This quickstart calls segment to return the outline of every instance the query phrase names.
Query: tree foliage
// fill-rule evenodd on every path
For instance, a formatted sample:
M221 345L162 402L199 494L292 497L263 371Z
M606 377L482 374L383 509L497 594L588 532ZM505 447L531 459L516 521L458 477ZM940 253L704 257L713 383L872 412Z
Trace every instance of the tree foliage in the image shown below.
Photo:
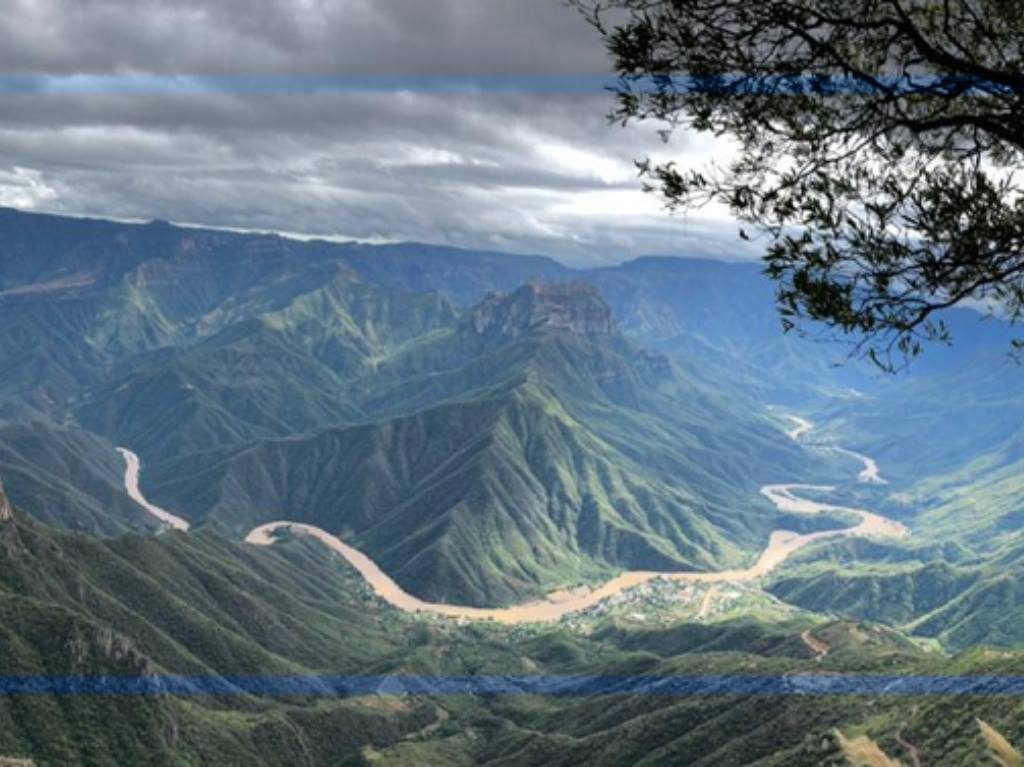
M776 281L780 311L787 330L814 320L855 337L857 349L888 369L921 351L923 339L949 340L940 310L969 301L980 302L1016 321L1024 315L1024 198L1014 172L1024 153L1024 2L1007 0L570 0L602 34L619 75L615 120L660 120L667 138L679 126L733 139L739 150L735 160L699 169L639 161L647 189L661 193L671 209L688 209L713 201L725 203L753 235L766 240L766 273Z

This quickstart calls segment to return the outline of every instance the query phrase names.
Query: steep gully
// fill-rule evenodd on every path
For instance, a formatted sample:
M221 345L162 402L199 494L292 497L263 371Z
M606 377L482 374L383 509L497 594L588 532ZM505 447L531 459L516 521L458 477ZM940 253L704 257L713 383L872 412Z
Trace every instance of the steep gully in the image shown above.
M765 576L795 552L814 541L840 537L905 537L910 534L905 526L867 510L840 506L800 497L797 492L831 492L833 487L793 484L763 486L760 492L782 512L811 515L827 512L843 512L858 516L861 522L851 527L803 534L782 530L773 531L767 546L755 564L747 568L710 572L671 572L627 571L597 587L567 590L551 594L547 598L505 608L482 608L427 602L404 591L369 557L323 529L304 523L277 521L261 525L251 531L245 540L250 545L272 545L283 532L314 537L347 560L364 578L377 596L395 607L408 612L422 612L469 620L491 620L507 624L516 624L558 620L565 615L586 609L623 591L657 578L675 581L711 583L755 581ZM139 488L139 458L127 448L117 448L126 461L125 492L149 513L170 527L184 531L190 529L187 521L148 502ZM858 475L861 482L882 482L875 462L867 457L837 447L841 453L860 459L866 468ZM791 415L796 427L786 434L797 441L814 427L810 422Z

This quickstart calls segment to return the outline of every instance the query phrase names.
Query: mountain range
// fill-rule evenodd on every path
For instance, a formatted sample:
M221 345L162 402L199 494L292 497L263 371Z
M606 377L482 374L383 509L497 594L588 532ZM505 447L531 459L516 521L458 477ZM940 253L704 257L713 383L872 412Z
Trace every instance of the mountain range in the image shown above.
M892 754L909 741L927 758L967 763L984 758L973 718L978 715L1015 737L1019 723L997 695L902 697L831 696L824 707L819 696L584 694L576 696L396 695L383 688L373 695L262 695L231 687L255 678L316 678L320 674L455 676L536 674L658 677L707 673L781 675L840 673L1014 675L1024 669L1024 654L973 651L945 660L876 623L832 621L805 615L783 619L733 618L709 624L638 625L622 618L601 621L582 634L560 624L525 629L414 618L376 600L353 570L316 543L295 537L268 548L241 545L214 533L121 536L105 539L53 530L15 510L0 490L0 660L6 678L174 678L218 681L221 695L63 695L42 693L0 696L0 753L41 765L82 764L491 764L685 763L700 765L796 765L845 764L834 730L869 731ZM799 638L810 631L828 650L823 658Z
M305 242L269 235L55 217L1 209L0 219L0 667L3 674L450 674L911 673L1012 673L1023 661L1010 648L1024 642L1020 481L1022 465L1020 371L1006 356L1014 328L965 310L947 315L957 345L933 349L896 379L850 358L844 346L780 332L771 286L754 264L648 257L604 269L572 270L548 258L407 244ZM1010 717L981 698L953 711L941 699L877 704L850 695L828 710L804 700L584 696L577 700L433 696L290 700L241 694L222 698L83 699L44 695L0 699L0 756L31 755L41 763L508 763L562 763L820 764L837 758L831 727L867 729L891 752L906 735L935 758L970 758L975 714L1018 736ZM829 538L801 549L756 587L671 591L659 584L560 624L514 629L407 615L379 601L349 566L313 541L292 535L265 549L241 543L254 527L280 519L315 525L363 551L406 591L428 601L500 607L603 582L626 570L673 572L743 568L755 563L774 531L812 532L849 526L843 512L810 516L780 511L758 490L775 482L813 485L838 504L872 509L910 527L906 540ZM144 495L191 523L191 533L168 532L126 493L120 446L140 454ZM857 481L864 456L878 461L882 482ZM815 426L791 439L795 415Z
M558 278L568 271L543 259L461 255L456 262L466 276L448 281L448 254L385 248L370 258L366 248L177 229L164 224L112 226L102 222L61 221L56 233L47 218L19 215L23 229L3 266L10 371L3 386L9 410L57 424L48 431L57 445L96 434L113 445L129 446L143 458L148 495L199 525L209 524L239 539L260 522L281 518L313 522L362 546L412 592L433 599L500 605L571 583L606 576L616 569L714 569L751 562L778 526L806 528L802 519L784 520L756 494L760 484L780 477L806 479L828 463L782 438L777 421L745 390L684 359L645 349L625 333L595 284L529 280L507 293L496 290L532 272ZM69 258L37 258L35 273L25 274L23 251L53 253L67 238L79 243ZM648 315L631 293L626 325ZM50 477L63 469L50 459L37 463L36 475ZM448 293L407 291L451 282ZM103 521L91 529L108 533L116 523ZM97 503L94 496L61 503Z

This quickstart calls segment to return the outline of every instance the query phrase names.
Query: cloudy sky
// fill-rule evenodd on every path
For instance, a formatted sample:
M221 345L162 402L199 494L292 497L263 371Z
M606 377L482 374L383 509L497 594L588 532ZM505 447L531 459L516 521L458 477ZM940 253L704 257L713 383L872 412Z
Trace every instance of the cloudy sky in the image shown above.
M749 254L736 238L736 226L719 210L669 218L656 199L641 192L632 161L647 154L700 164L725 151L701 136L679 135L666 147L650 125L623 129L605 121L611 98L599 89L609 61L592 28L557 0L4 0L0 28L0 205L57 212L182 222L372 240L417 240L480 248L550 254L570 263L614 262L644 254L667 253L734 258Z

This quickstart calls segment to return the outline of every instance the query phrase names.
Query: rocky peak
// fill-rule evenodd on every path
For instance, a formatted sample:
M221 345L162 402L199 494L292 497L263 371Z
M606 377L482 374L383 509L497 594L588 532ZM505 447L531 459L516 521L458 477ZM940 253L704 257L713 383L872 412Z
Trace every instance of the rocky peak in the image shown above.
M514 338L539 329L548 328L563 329L580 336L609 335L616 334L617 330L610 308L593 286L579 281L567 283L550 284L532 281L510 294L490 294L472 311L470 319L474 331L481 336L497 335Z

